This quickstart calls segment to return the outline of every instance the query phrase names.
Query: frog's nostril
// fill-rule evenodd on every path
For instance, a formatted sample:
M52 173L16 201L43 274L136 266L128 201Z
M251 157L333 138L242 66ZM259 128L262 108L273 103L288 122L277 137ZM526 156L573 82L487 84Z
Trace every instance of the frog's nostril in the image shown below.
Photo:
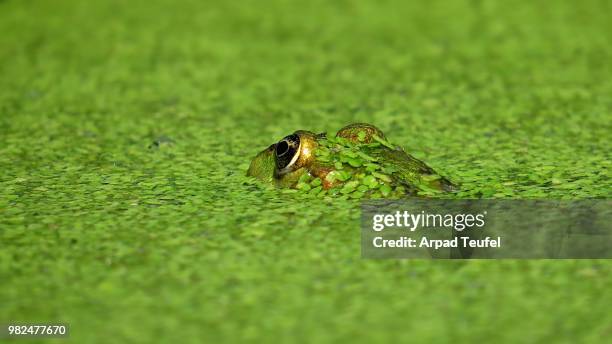
M283 140L276 145L276 154L277 156L281 156L285 154L289 149L289 147L288 143L284 140Z

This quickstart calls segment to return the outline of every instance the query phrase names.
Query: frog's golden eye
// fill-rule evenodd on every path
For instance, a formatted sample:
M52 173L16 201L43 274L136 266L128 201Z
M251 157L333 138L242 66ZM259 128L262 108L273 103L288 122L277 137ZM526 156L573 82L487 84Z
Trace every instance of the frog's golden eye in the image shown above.
M314 151L318 145L317 140L317 135L311 132L300 130L282 139L282 140L274 145L274 153L276 165L276 175L279 176L295 171L301 168L308 168L315 160L315 156Z
M279 173L282 174L290 171L298 159L300 151L300 138L297 134L293 134L284 138L276 144L275 150L276 166Z

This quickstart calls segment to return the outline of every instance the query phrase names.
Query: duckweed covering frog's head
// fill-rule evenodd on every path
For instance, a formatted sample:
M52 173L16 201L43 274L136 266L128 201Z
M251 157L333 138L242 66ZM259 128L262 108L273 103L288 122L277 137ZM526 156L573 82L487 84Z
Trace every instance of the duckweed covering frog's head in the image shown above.
M247 175L280 187L293 188L315 194L347 195L352 198L371 197L396 197L419 194L424 195L454 191L458 188L447 179L441 176L421 161L409 155L402 148L389 144L381 130L370 124L358 123L349 125L339 130L334 137L301 130L286 137L259 153L251 162Z

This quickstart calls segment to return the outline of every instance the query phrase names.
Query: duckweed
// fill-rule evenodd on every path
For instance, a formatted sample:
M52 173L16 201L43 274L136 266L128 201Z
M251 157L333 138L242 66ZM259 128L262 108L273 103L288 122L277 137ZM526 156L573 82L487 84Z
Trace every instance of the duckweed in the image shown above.
M400 192L383 178L395 172L359 154L333 162L338 180L351 181L351 162L366 166L350 194L337 187L324 191L315 179L299 181L308 191L270 187L243 176L254 153L297 129L331 133L350 122L370 122L381 128L391 143L378 139L372 144L397 145L462 186L458 193L448 194L420 192L425 197L583 199L612 197L610 141L612 35L607 4L600 1L511 2L497 1L270 1L244 2L76 0L34 1L3 0L0 5L0 321L64 322L71 325L70 341L84 343L161 342L419 342L539 342L598 343L610 336L612 265L609 261L381 261L360 259L360 197L374 190L373 198Z

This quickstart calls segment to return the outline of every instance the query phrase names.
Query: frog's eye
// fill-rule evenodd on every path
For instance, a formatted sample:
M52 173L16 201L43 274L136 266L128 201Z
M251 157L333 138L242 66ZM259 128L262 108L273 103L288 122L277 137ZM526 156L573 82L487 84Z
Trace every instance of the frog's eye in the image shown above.
M275 150L276 166L280 174L285 173L292 169L293 165L295 164L298 159L300 150L300 138L297 134L293 134L284 138L276 144Z

